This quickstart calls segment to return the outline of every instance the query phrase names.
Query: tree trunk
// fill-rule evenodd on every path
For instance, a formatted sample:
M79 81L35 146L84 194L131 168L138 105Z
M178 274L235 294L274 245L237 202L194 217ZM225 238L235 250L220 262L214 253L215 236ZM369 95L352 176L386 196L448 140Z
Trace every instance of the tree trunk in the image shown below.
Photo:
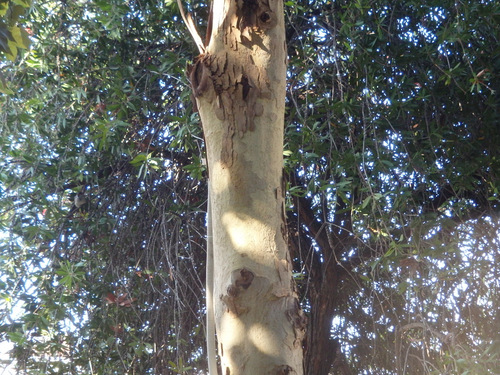
M294 292L290 260L285 239L284 192L282 173L283 128L285 99L286 55L284 35L283 5L281 0L215 0L212 9L212 26L208 45L188 71L203 126L206 144L209 176L211 231L214 269L213 300L219 353L223 375L258 374L303 374L302 343L306 322Z

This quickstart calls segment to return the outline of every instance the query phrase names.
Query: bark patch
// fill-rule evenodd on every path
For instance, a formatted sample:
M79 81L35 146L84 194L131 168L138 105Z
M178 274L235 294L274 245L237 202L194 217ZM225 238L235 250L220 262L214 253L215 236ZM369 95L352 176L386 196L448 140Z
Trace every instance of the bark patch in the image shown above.
M294 346L301 346L305 336L305 332L307 323L307 318L306 316L300 307L297 299L293 297L289 297L287 301L287 306L286 315L288 320L292 323L294 330L295 335Z
M272 374L279 375L285 375L296 374L295 370L293 370L293 368L287 365L276 366L275 368L272 373Z
M212 55L207 52L196 57L192 65L188 65L187 70L197 108L201 108L197 102L202 98L211 104L217 118L226 124L225 132L221 154L221 161L231 167L233 159L233 147L232 140L235 133L242 137L248 130L255 131L255 117L263 115L263 107L258 98L270 98L269 83L265 74L251 61L245 64L237 61L226 53L219 55Z
M255 277L253 272L245 268L241 268L236 270L232 272L231 277L231 284L227 288L227 294L220 297L226 306L227 310L237 316L242 314L248 311L248 308L243 306L238 302L238 298L243 291L249 288L253 281Z
M242 138L246 132L255 130L255 118L263 114L264 108L259 99L270 99L270 83L264 68L257 66L254 61L256 51L272 54L274 52L265 47L264 41L266 32L276 26L278 22L277 13L271 9L270 0L237 0L233 3L228 0L227 4L229 11L224 17L222 24L218 28L217 36L211 36L222 43L226 48L211 52L210 45L194 61L187 69L194 96L195 108L210 108L206 106L200 106L201 97L209 103L217 118L223 122L226 127L221 153L221 162L229 167L232 166L234 156L233 149L233 137L236 133Z
M271 9L268 0L241 0L237 1L237 15L238 19L237 26L240 32L241 43L249 42L258 43L258 34L262 32L270 29L276 26L277 21L276 14Z

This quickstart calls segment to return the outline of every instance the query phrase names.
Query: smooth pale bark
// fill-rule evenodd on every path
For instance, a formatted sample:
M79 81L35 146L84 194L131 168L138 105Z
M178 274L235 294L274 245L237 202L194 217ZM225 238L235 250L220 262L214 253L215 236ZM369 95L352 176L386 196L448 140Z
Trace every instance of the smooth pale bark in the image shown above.
M206 144L210 195L210 237L213 247L213 302L219 353L223 375L264 374L302 374L302 341L304 336L305 320L294 293L290 259L285 239L284 196L282 173L283 128L284 120L286 63L282 1L247 0L243 1L215 0L212 9L212 28L209 43L188 71L203 126Z

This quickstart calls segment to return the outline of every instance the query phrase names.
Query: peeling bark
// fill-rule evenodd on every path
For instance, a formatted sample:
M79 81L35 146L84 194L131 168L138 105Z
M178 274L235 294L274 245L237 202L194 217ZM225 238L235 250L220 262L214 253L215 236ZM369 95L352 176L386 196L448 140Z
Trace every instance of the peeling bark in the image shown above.
M188 73L198 108L199 98L203 97L208 103L213 104L213 109L218 119L228 123L223 159L230 166L232 162L232 138L236 132L241 138L248 130L255 131L255 117L263 115L263 105L258 99L270 99L269 82L264 71L250 61L246 64L235 61L229 54L215 55L207 53L198 56L195 60L194 64L188 67Z

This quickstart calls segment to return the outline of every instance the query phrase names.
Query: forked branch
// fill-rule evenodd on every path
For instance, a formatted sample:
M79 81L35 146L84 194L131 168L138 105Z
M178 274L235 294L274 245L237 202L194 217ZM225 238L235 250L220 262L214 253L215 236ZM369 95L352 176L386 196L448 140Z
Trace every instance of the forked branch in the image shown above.
M183 7L181 0L177 0L177 3L179 7L182 18L195 42L197 46L200 53L202 55L205 51L205 46L197 30L193 20L190 13L189 12L186 14Z

